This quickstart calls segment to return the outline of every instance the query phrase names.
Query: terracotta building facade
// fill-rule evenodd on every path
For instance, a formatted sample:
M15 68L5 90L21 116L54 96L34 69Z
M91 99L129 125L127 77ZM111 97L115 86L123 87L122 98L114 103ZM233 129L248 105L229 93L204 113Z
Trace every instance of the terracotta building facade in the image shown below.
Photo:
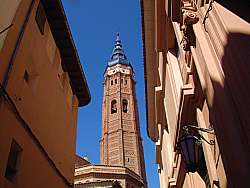
M250 46L250 19L248 11L249 5L243 1L232 2L226 1L188 0L141 0L142 25L144 52L145 84L147 111L147 124L148 136L155 142L156 158L161 187L193 188L212 187L228 188L235 187L248 187L250 174L250 137L249 126L250 122L249 109L250 101L248 96L250 76L249 72ZM189 166L190 159L184 153L191 155L194 150L200 154L194 167ZM195 144L184 152L182 142L196 138Z
M91 169L92 169L98 173L97 169L101 169L99 173L102 173L99 177L103 180L116 180L121 183L121 186L126 188L133 187L147 187L143 148L139 124L137 103L136 98L134 74L132 65L129 62L123 50L122 44L118 33L117 36L111 59L108 63L104 75L104 91L102 109L102 134L100 142L100 157L101 165L85 165L85 167L81 169L76 169L76 173L79 177ZM86 180L82 182L86 184Z
M73 187L76 138L77 117L78 107L84 106L88 104L90 100L90 94L87 84L68 25L63 8L62 4L60 0L17 0L13 1L3 0L0 7L0 110L0 187L8 188L17 187Z

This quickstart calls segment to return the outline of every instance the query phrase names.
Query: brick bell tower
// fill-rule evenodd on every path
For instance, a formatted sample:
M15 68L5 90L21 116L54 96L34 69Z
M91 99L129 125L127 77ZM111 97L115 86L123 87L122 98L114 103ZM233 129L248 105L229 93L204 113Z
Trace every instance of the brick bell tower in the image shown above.
M146 188L146 177L144 160L144 156L139 124L137 103L136 99L134 73L133 69L126 56L124 53L119 35L118 33L117 36L111 59L108 64L104 74L104 92L102 110L102 135L100 145L101 164L112 166L121 166L129 168L140 176L143 180L145 186Z

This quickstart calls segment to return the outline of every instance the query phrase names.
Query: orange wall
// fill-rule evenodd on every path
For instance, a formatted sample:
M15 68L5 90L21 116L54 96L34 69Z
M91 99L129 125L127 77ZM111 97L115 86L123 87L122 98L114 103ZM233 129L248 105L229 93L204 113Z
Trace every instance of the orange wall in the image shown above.
M66 177L68 181L73 182L75 146L76 139L77 107L78 102L76 97L73 96L69 81L68 75L62 71L59 51L56 46L47 21L46 22L44 35L41 35L35 20L36 7L39 1L37 0L34 7L16 56L8 84L7 90L22 116L29 125L32 131L45 149L48 154L62 174ZM18 138L17 141L23 149L23 154L20 177L23 183L29 178L29 181L35 180L39 182L39 175L43 176L46 184L50 179L56 182L58 178L58 183L62 183L41 153L30 137L25 132L10 111L4 110L9 106L1 103L0 107L4 113L0 113L1 125L1 134L5 133L3 138L1 135L1 141L0 152L4 154L0 167L1 173L4 176L11 140L11 137ZM17 36L29 5L31 1L22 1L19 6L13 21L14 25L12 29L8 31L2 51L0 53L0 77L3 81L4 73L9 62L10 56L13 51ZM24 79L24 75L25 69L29 74L30 79L27 83ZM43 186L46 187L63 187L55 184L55 186ZM28 187L23 184L21 187ZM63 78L63 83L59 78Z
M0 117L1 121L0 132L1 143L0 148L1 157L0 164L0 188L10 188L14 187L18 188L33 187L67 187L59 176L49 163L45 157L31 138L20 124L16 119L12 112L10 112L6 105L1 104L0 111ZM11 182L4 177L9 152L11 143L13 137L21 147L22 147L23 151L21 155L19 169L15 181ZM4 116L4 123L2 121Z

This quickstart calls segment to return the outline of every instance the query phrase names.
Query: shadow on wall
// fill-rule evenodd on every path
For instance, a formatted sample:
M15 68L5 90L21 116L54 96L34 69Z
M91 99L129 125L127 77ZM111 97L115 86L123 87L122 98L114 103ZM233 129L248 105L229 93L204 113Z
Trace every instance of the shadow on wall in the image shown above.
M243 19L248 22L250 22L250 12L249 14L250 6L250 1L248 0L235 0L237 1L233 0L216 0L216 2L217 2L229 10Z
M221 64L225 77L223 86L215 80L212 80L214 91L214 98L212 108L212 117L211 122L214 126L217 137L223 163L227 178L227 187L246 187L249 185L250 169L250 94L250 35L239 33L230 33L228 36L228 42L224 50L224 55L222 59Z

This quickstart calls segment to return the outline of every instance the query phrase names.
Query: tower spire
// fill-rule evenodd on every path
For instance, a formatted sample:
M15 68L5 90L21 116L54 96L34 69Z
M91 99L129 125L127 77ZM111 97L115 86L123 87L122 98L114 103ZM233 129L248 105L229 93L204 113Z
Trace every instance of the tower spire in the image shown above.
M116 34L115 46L114 46L112 54L111 59L108 63L108 66L111 66L115 64L124 64L129 65L129 61L128 61L123 49L122 43L120 37L119 33Z
M117 33L116 36L117 34L116 38L116 42L119 41L120 41L119 31L118 33L117 31Z
M144 188L147 187L146 182L145 162L144 161L142 139L141 139L138 113L138 109L136 97L134 74L133 69L126 57L123 50L119 33L117 33L114 47L112 55L105 72L104 77L104 87L103 106L102 135L100 143L101 165L120 166L128 168L139 175L144 184Z

